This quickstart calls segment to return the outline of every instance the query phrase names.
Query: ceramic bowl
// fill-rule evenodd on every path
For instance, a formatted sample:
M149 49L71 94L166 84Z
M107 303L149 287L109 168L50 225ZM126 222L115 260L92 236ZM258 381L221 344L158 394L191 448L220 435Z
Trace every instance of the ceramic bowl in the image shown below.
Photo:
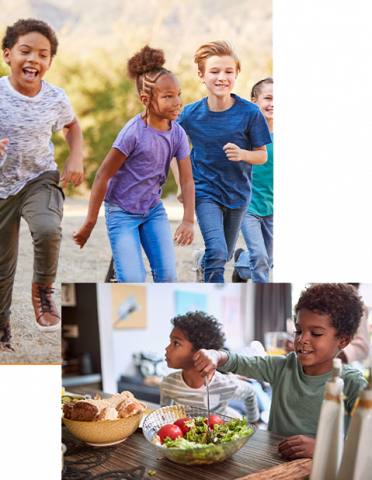
M82 421L78 421L62 418L64 424L71 433L77 438L93 446L107 446L119 443L127 439L139 426L143 413L142 412L127 418L122 418L114 420L97 421L93 422ZM146 408L146 405L142 404Z

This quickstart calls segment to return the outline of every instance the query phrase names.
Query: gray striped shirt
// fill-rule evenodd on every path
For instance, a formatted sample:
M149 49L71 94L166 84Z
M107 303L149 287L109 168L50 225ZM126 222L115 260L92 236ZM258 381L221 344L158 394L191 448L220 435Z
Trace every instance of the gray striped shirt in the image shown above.
M259 413L256 396L253 387L249 382L239 379L234 375L226 375L216 372L209 386L210 405L210 409L215 412L235 417L240 417L239 413L227 406L230 399L240 399L244 400L248 422L256 422L259 418ZM161 406L171 405L171 400L174 400L174 404L182 405L183 404L201 408L207 408L206 387L196 388L189 387L185 382L182 375L182 371L178 371L163 378L160 385L161 397L160 402Z
M54 161L54 147L51 141L52 129L56 132L60 130L74 119L74 113L67 96L62 89L51 85L43 80L40 92L35 97L28 97L15 90L9 82L9 77L5 76L0 79L0 140L9 138L8 148L4 156L0 156L0 198L6 198L11 195L16 195L26 184L46 171L57 170L57 165Z

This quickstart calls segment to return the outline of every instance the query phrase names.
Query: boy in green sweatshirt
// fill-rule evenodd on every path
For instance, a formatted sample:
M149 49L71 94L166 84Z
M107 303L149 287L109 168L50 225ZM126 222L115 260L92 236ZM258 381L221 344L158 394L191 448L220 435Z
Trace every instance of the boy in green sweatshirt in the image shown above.
M363 313L363 304L357 292L352 286L345 284L315 284L303 291L294 310L295 336L294 344L295 350L286 356L245 357L230 353L224 350L199 350L194 357L195 366L203 377L212 378L216 370L236 373L270 383L272 387L272 403L269 420L268 430L287 436L278 446L278 451L283 458L293 459L307 457L312 458L315 444L316 431L325 389L325 382L332 377L333 360L350 342L357 330ZM350 413L361 389L367 384L360 371L343 364L342 377L344 381L345 407L346 412Z

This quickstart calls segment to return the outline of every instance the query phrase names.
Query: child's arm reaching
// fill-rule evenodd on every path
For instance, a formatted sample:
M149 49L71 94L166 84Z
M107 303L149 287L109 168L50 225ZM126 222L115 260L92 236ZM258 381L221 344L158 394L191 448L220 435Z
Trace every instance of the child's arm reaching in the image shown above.
M259 147L253 149L253 151L242 149L235 144L231 143L227 143L223 148L229 160L234 162L243 161L249 163L253 165L261 165L267 162L267 155L266 146Z
M182 198L184 207L184 212L182 224L177 229L173 240L177 240L177 244L182 246L189 245L192 243L194 237L193 226L194 222L195 200L195 187L193 179L190 156L178 161L179 177L182 194Z
M82 248L88 239L97 221L99 210L106 192L109 179L113 176L124 162L126 158L120 151L115 148L112 148L100 167L97 172L92 188L89 204L88 212L86 220L77 233L73 231L73 238L76 244Z
M9 143L9 139L3 139L1 140L0 141L0 156L3 156L5 153L7 149L7 143Z
M217 368L225 365L229 358L227 353L222 351L201 349L194 355L193 359L195 368L200 372L200 376L203 377L207 376L209 382L212 379Z
M179 170L177 160L176 156L175 158L174 156L171 162L170 167L172 171L177 187L177 200L181 203L183 203L182 191L181 191L179 175Z
M70 150L70 153L65 163L62 175L60 181L63 182L62 187L65 188L68 183L73 183L75 187L79 186L82 183L84 174L83 168L82 137L82 133L78 122L75 116L72 122L64 126L63 130L63 134Z

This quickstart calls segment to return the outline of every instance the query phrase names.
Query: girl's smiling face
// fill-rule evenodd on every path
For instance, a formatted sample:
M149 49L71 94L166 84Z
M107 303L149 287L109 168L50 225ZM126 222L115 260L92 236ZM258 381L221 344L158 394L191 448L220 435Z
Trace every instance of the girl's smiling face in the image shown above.
M187 338L183 330L176 327L172 331L170 335L170 343L166 349L166 354L165 358L169 368L181 369L194 368L193 355L197 352L193 350L193 345Z
M178 118L180 110L182 106L182 99L180 86L178 80L171 74L164 74L157 80L155 85L153 88L153 92L152 99L149 111L151 115L159 120L175 120Z
M298 314L295 326L295 339L294 343L296 354L305 374L310 376L321 375L332 370L333 366L333 360L342 348L346 347L350 341L350 337L341 338L337 336L337 331L335 327L331 326L330 317L325 314L322 315L306 309L301 309Z
M264 84L261 89L260 93L257 98L252 98L252 102L256 104L260 109L266 120L268 121L273 119L273 83L269 84Z
M15 90L22 94L30 97L34 96L40 91L42 78L50 67L52 61L50 40L38 32L31 32L20 36L14 46L10 49L6 48L3 54L5 62L11 67L11 75L9 79L11 84Z

